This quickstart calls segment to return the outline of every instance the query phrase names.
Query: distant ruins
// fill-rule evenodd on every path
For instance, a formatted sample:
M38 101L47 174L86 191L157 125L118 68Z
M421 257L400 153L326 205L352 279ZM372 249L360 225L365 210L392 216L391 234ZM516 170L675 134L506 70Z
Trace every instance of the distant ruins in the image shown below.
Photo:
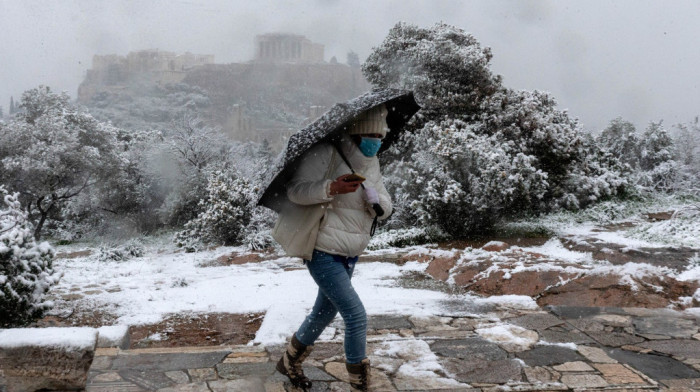
M114 94L129 97L139 96L145 85L182 83L199 88L207 94L211 102L202 114L229 135L238 140L267 141L275 151L284 146L289 135L319 116L334 104L357 96L370 88L357 64L350 65L324 61L324 45L313 42L301 35L272 33L255 36L255 52L252 60L242 63L216 64L213 55L179 54L154 49L131 52L126 55L94 55L92 65L78 91L78 100L88 106L98 94Z
M324 60L324 45L315 43L300 35L274 33L256 36L255 41L256 54L255 59L256 62L283 62L306 63L322 63Z
M78 99L84 103L96 92L95 88L103 86L123 85L145 75L149 76L152 80L161 83L174 83L181 82L190 70L197 66L208 64L214 64L214 55L198 55L187 52L183 54L149 49L129 53L125 56L113 55L93 55L92 68L88 70L85 79L78 88Z

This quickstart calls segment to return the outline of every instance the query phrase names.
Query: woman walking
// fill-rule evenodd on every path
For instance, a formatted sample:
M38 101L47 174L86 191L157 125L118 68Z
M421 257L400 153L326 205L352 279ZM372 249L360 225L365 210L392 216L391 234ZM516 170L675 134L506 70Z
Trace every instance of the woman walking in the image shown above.
M312 277L318 286L318 294L312 310L291 339L286 351L277 364L277 370L288 377L293 385L306 389L311 388L311 382L303 373L301 364L308 357L316 340L339 312L345 323L344 347L350 383L353 391L369 391L370 363L366 355L367 316L361 300L352 285L351 280L358 257L365 249L377 219L382 220L390 215L392 208L391 199L384 187L376 155L387 132L386 107L380 105L366 111L355 118L337 143L320 143L306 152L287 187L287 196L290 202L280 213L280 217L273 231L273 236L290 256L302 257Z

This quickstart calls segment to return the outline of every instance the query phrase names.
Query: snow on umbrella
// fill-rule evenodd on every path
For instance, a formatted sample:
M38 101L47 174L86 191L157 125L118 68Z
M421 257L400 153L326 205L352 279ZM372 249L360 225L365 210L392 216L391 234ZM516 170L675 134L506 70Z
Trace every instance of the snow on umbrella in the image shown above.
M387 116L387 125L390 130L383 141L380 153L388 148L397 139L405 124L420 108L410 91L394 89L383 89L371 91L347 102L336 104L320 118L291 136L285 149L278 158L276 163L267 172L265 186L259 194L257 204L279 211L280 196L286 196L285 186L295 171L302 155L310 148L318 143L330 141L341 134L358 115L374 107L385 104L388 111Z

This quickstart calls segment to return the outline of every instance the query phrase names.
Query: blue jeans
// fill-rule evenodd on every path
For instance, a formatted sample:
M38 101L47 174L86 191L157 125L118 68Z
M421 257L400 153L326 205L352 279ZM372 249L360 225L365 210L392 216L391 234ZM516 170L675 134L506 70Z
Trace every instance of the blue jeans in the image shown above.
M355 265L354 261L347 264L334 260L334 256L314 249L312 259L306 262L309 272L319 287L318 294L312 310L295 334L297 338L303 345L312 345L339 312L345 323L345 335L344 346L347 363L360 363L366 356L367 316L363 305L358 295L351 284L351 279Z

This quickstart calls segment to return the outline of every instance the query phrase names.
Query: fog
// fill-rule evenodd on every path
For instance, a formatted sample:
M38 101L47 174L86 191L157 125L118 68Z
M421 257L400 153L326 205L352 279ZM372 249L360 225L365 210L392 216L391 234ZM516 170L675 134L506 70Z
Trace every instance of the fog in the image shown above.
M364 60L373 47L381 43L390 28L400 20L428 27L441 20L472 33L482 44L493 49L492 69L503 76L506 86L518 89L535 89L549 91L557 98L560 108L566 108L590 130L599 130L618 115L643 128L650 121L664 120L666 125L689 121L700 112L698 29L700 17L700 2L693 0L656 1L644 0L566 0L518 1L474 0L470 1L426 0L377 1L321 0L312 1L268 0L247 1L213 0L166 1L106 0L17 1L0 0L0 105L7 114L11 95L17 101L24 90L45 84L56 90L64 90L74 97L94 54L125 54L130 51L155 48L166 51L214 54L217 63L242 62L252 59L254 35L272 32L297 33L326 46L326 61L335 55L340 62L345 62L347 51L354 50Z

